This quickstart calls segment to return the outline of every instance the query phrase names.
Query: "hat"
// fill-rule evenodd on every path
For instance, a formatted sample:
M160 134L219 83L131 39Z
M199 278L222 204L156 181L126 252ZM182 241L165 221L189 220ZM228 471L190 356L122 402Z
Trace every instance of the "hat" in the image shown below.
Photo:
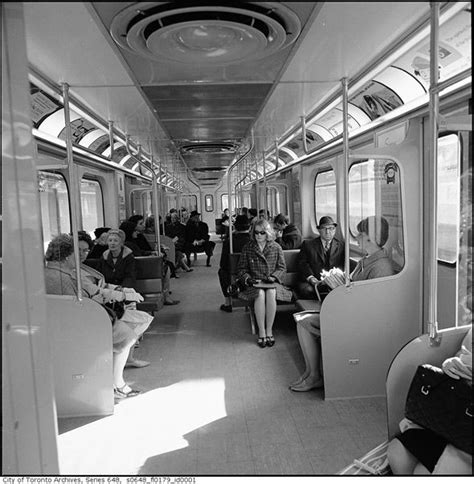
M320 218L319 225L316 227L319 229L323 227L324 226L330 225L337 226L337 223L329 216L324 216Z
M202 215L196 210L192 210L194 211L191 211L190 215L190 219L191 218L195 216L199 216Z
M245 230L249 228L250 226L249 220L247 216L245 215L238 215L235 220L235 226L236 230Z
M95 237L98 238L104 233L109 231L111 229L108 227L100 227L95 229L94 232Z

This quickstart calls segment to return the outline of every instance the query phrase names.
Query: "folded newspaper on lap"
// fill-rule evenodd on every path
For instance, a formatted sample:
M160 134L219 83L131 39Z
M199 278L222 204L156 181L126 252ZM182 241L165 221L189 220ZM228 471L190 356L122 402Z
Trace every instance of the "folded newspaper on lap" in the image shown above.
M338 268L334 267L328 271L324 270L321 273L321 282L323 282L332 289L333 289L341 285L345 284L345 276L343 271Z

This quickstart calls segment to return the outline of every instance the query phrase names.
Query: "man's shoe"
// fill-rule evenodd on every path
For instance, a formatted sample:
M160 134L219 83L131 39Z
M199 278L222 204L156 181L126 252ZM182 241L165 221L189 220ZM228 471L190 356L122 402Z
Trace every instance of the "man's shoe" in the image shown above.
M208 257L207 256L206 265L207 267L211 267L210 260L212 258Z
M227 305L223 304L220 306L220 310L230 313L232 312L232 307L231 305Z
M143 360L142 360L135 359L127 361L125 367L142 368L150 365L150 362Z

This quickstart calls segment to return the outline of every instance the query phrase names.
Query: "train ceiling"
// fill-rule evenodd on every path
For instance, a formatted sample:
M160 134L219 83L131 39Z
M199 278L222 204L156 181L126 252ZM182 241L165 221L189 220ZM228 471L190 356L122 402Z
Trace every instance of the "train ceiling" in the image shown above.
M68 82L73 96L105 120L113 120L115 126L146 149L150 141L155 154L182 173L188 169L201 186L217 187L231 162L249 146L250 129L254 128L256 157L295 127L300 118L339 89L341 77L353 78L390 46L393 41L429 15L429 2L256 2L175 1L171 2L28 2L24 4L29 63L54 83ZM282 148L280 157L289 156Z

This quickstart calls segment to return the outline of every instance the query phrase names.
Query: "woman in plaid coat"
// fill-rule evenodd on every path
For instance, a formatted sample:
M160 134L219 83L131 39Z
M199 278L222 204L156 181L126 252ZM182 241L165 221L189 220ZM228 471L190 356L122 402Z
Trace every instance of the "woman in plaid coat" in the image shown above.
M243 247L237 268L239 280L245 284L248 288L239 294L239 298L248 301L254 301L254 309L259 332L258 345L263 348L267 346L273 346L275 342L272 331L276 310L276 300L290 302L292 298L292 292L281 283L286 272L286 266L281 246L274 241L275 235L270 223L266 220L258 220L251 232L251 240ZM266 283L270 283L271 287L266 288L258 287L260 281Z

